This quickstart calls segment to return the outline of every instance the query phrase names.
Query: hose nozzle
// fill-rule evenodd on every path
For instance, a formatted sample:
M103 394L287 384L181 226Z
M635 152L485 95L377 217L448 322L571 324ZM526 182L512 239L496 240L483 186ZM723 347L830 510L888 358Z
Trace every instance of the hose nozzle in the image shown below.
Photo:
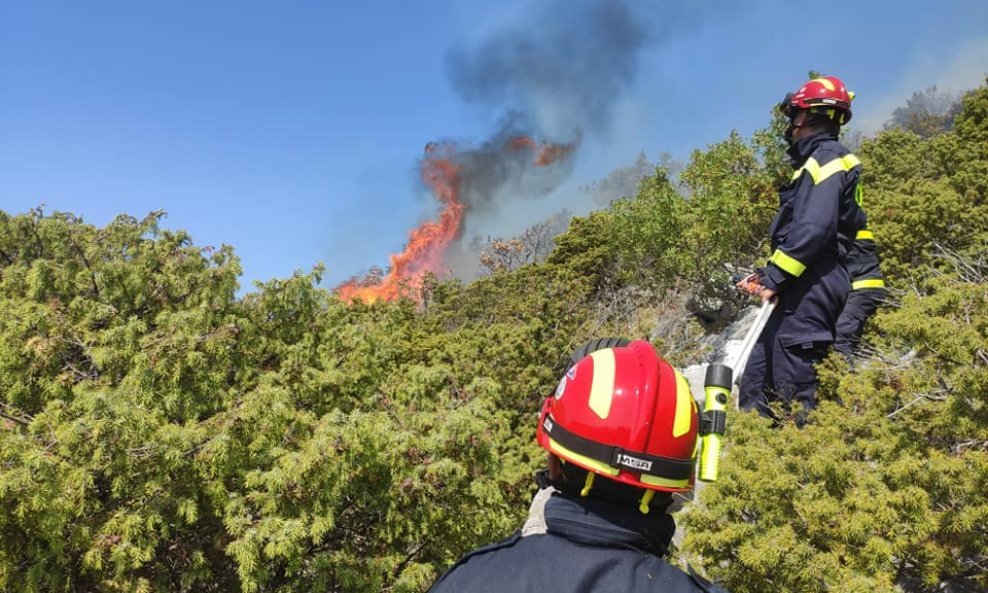
M733 373L731 368L722 364L712 364L707 367L704 386L705 398L704 407L700 422L700 431L702 447L699 470L699 479L706 482L713 482L718 479L719 459L722 444L721 440L725 432L727 415L726 411L733 380Z

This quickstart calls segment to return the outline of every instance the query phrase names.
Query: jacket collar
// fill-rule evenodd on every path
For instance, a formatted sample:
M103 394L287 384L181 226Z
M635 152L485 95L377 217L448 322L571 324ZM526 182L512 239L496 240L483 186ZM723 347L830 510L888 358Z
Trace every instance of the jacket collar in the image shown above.
M583 544L606 547L638 548L662 556L666 554L675 529L674 519L666 513L653 510L649 515L642 515L636 507L619 505L606 501L589 498L578 498L556 491L546 503L544 512L548 532Z
M799 140L794 143L788 148L787 153L797 167L802 166L820 144L826 141L838 140L833 134L826 132L819 132Z

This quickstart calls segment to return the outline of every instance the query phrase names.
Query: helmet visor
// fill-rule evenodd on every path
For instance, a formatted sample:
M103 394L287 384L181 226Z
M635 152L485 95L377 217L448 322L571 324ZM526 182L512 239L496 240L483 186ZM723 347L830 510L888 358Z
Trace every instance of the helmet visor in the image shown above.
M777 105L778 110L786 117L791 117L793 112L794 107L792 102L794 94L790 92L785 95L783 100Z

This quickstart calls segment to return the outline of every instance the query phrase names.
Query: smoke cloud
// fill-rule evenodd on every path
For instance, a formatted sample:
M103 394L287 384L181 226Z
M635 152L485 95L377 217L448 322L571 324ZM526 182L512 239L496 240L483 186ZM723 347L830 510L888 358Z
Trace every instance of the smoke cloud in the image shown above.
M981 86L988 77L988 38L975 39L960 47L946 60L934 59L928 56L919 56L902 75L898 84L883 96L872 98L861 97L858 101L867 106L856 114L850 125L866 136L871 136L878 132L889 119L896 108L905 105L910 97L916 92L934 86L944 94L962 93Z
M476 146L461 144L457 146L455 159L462 182L459 197L473 212L482 211L503 199L533 199L542 197L556 188L572 171L571 153L576 149L579 138L575 138L571 144L556 144L543 142L534 137L522 114L513 111L504 117L498 130L492 137Z
M519 113L541 132L565 141L572 140L567 134L605 130L611 119L613 106L619 97L634 84L642 50L669 38L702 17L703 8L685 9L686 3L610 0L550 0L537 3L535 9L510 28L499 31L472 47L457 47L448 52L446 66L453 87L466 101L504 107Z
M456 275L470 277L476 253L457 254L463 244L477 244L477 238L516 233L537 222L530 200L547 196L559 187L572 171L575 158L570 158L586 135L605 134L611 122L615 104L635 83L642 49L669 36L683 19L676 11L654 2L628 2L621 0L550 0L541 2L510 25L473 44L452 48L446 56L447 73L454 89L465 101L504 110L494 137L474 149L461 152L462 201L467 205L465 225L460 241L450 247L448 261ZM519 135L565 144L568 152L551 167L532 167L530 156L502 149Z

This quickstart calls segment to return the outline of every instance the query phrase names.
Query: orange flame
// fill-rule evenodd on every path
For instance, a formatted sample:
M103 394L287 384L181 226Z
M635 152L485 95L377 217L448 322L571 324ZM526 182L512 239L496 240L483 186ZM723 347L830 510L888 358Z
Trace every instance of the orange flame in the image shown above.
M390 256L390 270L382 280L377 278L353 279L335 288L338 297L347 302L359 299L369 302L380 300L395 300L404 293L414 297L415 289L420 288L427 273L440 274L443 270L443 256L450 244L460 236L467 204L460 200L461 180L459 165L456 161L456 147L451 143L429 143L425 149L426 157L422 163L420 173L422 178L442 205L437 221L427 221L411 231L408 244L402 252ZM506 146L512 150L527 149L535 151L532 165L537 166L549 166L570 155L576 146L536 142L528 136L517 136L508 140Z
M532 164L535 166L541 167L554 164L568 157L575 148L575 144L556 144L544 142L538 144L531 138L527 136L518 136L507 140L508 148L517 149L527 148L536 151L535 157Z

